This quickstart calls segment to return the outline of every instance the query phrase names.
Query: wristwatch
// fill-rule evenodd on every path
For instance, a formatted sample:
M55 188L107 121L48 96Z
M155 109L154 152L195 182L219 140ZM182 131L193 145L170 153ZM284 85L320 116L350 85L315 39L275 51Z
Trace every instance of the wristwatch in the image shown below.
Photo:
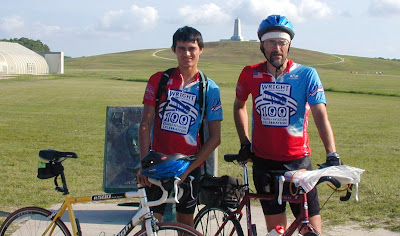
M340 158L339 154L336 152L331 152L333 153L329 153L325 156L328 158L332 157L336 158Z

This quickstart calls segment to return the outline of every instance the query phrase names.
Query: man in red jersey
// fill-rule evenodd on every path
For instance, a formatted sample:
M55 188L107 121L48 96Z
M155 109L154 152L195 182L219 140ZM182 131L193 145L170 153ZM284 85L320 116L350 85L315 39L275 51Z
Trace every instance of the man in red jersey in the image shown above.
M177 217L178 222L193 226L193 219L200 176L200 167L220 143L222 111L219 88L211 79L205 78L207 82L202 83L201 73L198 69L198 61L203 51L204 45L201 33L191 27L186 26L177 30L174 35L172 49L177 58L178 67L173 70L166 84L166 90L157 102L156 93L164 72L158 72L151 76L147 85L143 100L144 107L142 119L139 130L139 137L140 157L142 158L148 154L150 149L168 155L176 153L196 156L196 160L191 163L189 167L180 177L182 181L189 182L188 175L193 176L193 194L187 190L176 207ZM199 132L204 117L207 123L209 137L202 145ZM146 189L149 200L158 200L161 195L158 187ZM165 206L163 205L152 208L156 217L161 221ZM137 180L139 184L150 186L147 178L138 171ZM203 85L206 91L200 96L200 89ZM200 110L200 104L205 101L205 106ZM205 96L205 100L199 98Z
M309 138L307 133L309 112L311 111L327 154L327 163L323 166L330 165L340 165L340 160L336 150L334 135L328 117L326 107L326 100L323 87L319 77L315 69L295 63L288 58L290 45L294 35L293 27L291 23L286 17L278 15L271 15L261 22L258 31L260 42L260 48L267 61L254 65L246 66L241 72L236 89L236 98L234 104L234 115L235 123L241 144L240 156L246 160L254 152L253 163L253 178L258 193L266 193L265 173L269 170L283 170L312 169L310 158L311 151L309 145ZM268 230L269 232L278 225L287 226L286 214L286 203L280 205L275 201L261 201ZM321 233L321 217L319 211L318 194L316 188L308 193L310 222ZM253 110L252 119L252 142L250 142L248 127L248 115L246 107L246 102L250 93L252 97ZM300 204L291 204L292 211L296 217L300 212Z

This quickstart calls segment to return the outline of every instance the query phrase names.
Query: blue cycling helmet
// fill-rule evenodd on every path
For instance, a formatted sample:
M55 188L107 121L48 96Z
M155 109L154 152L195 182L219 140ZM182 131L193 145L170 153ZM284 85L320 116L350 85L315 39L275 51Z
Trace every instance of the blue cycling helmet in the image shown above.
M258 33L258 37L261 41L261 37L267 32L273 30L278 30L286 32L290 35L291 39L293 39L295 34L294 31L292 24L285 16L277 15L271 15L269 16L263 20L259 26L257 33Z
M178 153L170 155L166 155L155 151L151 151L151 152L141 159L141 163L142 169L141 174L145 175L145 176L159 180L163 180L173 178L173 177L182 175L186 171L190 164L190 161L194 160L194 156L188 156Z

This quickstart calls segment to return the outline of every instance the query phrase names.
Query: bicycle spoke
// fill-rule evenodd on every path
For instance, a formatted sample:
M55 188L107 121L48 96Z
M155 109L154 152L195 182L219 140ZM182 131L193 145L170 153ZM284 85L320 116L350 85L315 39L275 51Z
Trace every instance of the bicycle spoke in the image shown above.
M217 207L205 207L196 215L195 222L195 228L200 231L203 235L217 235L221 236L230 235L243 235L242 229L238 220L234 217L227 220L228 215L230 214L230 210ZM216 233L219 231L218 235Z

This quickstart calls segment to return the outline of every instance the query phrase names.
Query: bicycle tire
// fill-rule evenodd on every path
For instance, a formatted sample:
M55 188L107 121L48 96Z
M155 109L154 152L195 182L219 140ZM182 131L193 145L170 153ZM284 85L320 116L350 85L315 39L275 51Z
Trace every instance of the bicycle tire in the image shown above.
M212 207L206 206L200 210L197 214L194 221L194 228L204 235L206 236L211 235L221 235L240 236L244 236L243 230L237 218L231 218L226 224L222 230L217 234L216 234L218 229L223 223L226 218L232 213L228 208L219 206L220 207Z
M167 222L169 223L159 223L157 224L158 228L157 233L158 236L176 236L181 235L198 236L202 236L202 234L193 228L184 224L178 223L171 223ZM135 234L135 236L146 236L146 231L145 229L141 229L140 231Z
M26 207L17 210L10 214L3 223L0 228L0 236L17 235L29 235L34 236L39 235L43 235L45 229L49 226L52 221L49 216L53 213L45 209L38 207ZM58 235L71 236L70 232L63 221L61 219L57 219L55 222L56 227L52 235Z

